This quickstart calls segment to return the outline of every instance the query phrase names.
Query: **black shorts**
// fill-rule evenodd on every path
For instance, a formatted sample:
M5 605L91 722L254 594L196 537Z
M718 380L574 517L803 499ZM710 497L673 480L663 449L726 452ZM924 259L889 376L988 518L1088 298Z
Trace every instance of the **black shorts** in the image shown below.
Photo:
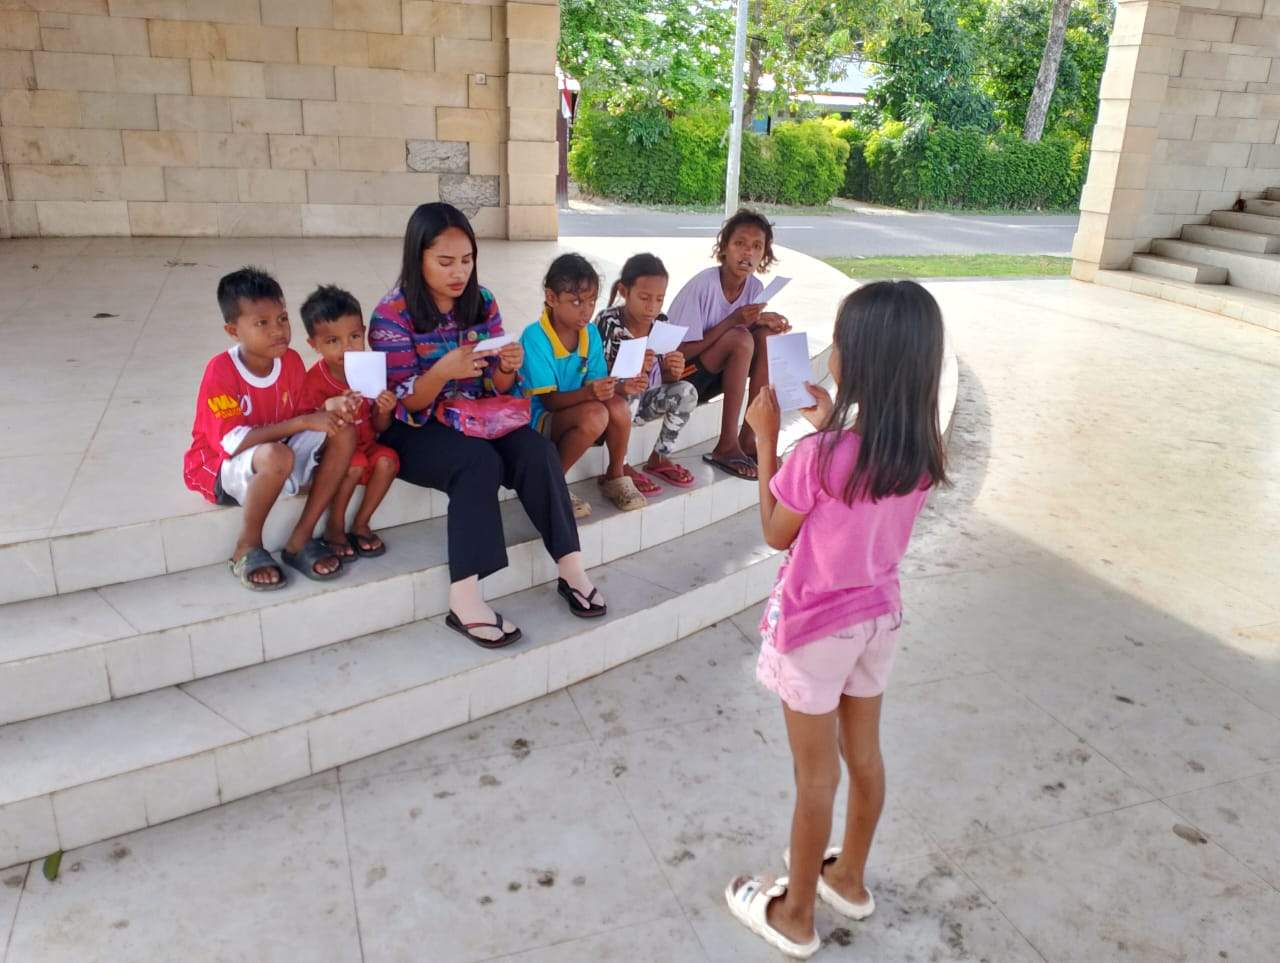
M703 404L723 393L722 374L710 372L699 368L683 379L693 385L697 393L698 403Z

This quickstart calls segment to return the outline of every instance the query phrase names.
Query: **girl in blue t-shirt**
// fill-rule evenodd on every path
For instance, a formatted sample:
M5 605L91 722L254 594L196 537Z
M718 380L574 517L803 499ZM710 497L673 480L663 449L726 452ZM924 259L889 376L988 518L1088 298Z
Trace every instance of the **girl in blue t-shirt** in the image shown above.
M603 441L608 451L608 467L600 480L601 492L624 512L644 508L646 501L624 469L631 428L631 411L621 389L625 386L631 394L643 389L644 375L621 384L609 375L599 332L592 323L600 285L599 273L579 254L563 254L553 261L544 279L544 308L539 322L526 328L520 340L525 351L522 372L526 394L531 395L533 426L551 440L559 452L562 467L566 472L594 445ZM571 492L575 516L581 518L590 514L590 504Z

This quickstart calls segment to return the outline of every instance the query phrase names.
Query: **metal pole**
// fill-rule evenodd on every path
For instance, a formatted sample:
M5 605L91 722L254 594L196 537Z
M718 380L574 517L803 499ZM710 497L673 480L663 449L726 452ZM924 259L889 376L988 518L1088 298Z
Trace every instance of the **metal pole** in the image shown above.
M743 84L749 5L750 0L737 0L732 89L730 137L726 176L725 217L730 217L738 209L744 100Z

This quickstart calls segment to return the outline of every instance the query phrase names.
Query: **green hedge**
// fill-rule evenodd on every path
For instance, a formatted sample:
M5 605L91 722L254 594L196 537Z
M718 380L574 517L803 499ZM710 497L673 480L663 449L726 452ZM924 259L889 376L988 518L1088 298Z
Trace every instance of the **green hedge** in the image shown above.
M591 193L632 202L710 205L724 201L727 111L686 112L671 119L658 110L612 115L586 101L579 106L569 158L569 171L581 187ZM815 120L777 125L769 137L746 132L743 144L742 197L772 203L825 205L844 185L849 147L829 126Z
M851 123L835 132L853 146L845 173L843 196L908 208L957 208L1068 209L1077 205L1088 164L1088 143L1071 134L1052 135L1031 144L1012 134L988 134L974 130L955 130L940 126L925 129L891 121L872 131L861 131Z

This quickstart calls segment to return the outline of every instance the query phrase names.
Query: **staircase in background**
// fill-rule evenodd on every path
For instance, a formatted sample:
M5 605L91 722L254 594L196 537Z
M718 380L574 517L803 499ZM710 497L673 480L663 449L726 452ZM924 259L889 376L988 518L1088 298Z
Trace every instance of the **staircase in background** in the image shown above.
M1153 240L1148 253L1134 254L1130 271L1098 271L1096 283L1149 295L1225 315L1280 331L1280 188L1271 188L1263 198L1245 200L1243 211L1225 210L1212 212L1207 224L1184 224L1179 237Z

